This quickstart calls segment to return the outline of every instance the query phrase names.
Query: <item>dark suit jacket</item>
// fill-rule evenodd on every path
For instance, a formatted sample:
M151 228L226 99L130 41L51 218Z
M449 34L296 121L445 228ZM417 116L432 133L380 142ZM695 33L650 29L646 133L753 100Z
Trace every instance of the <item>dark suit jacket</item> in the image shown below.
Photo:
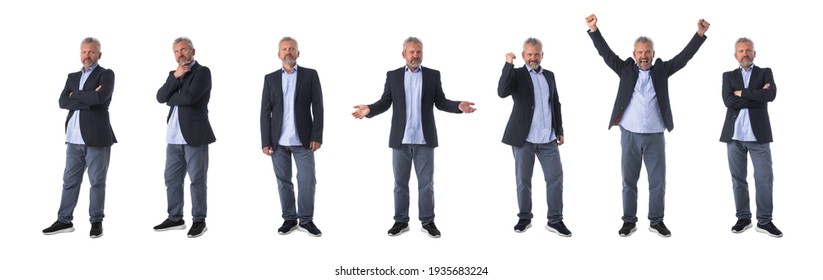
M620 118L631 99L638 76L639 69L636 64L635 60L631 57L626 60L621 59L609 48L599 29L593 33L587 31L600 55L608 66L620 77L618 91L609 123L609 128L619 123ZM664 61L660 58L656 59L650 70L651 79L655 90L661 115L668 131L673 130L673 122L668 89L668 78L676 72L684 67L697 51L705 40L705 36L701 37L696 33L684 49L672 59L668 61Z
M110 69L106 69L98 65L90 74L85 83L81 92L80 87L81 72L70 73L59 99L60 108L69 110L66 122L66 126L76 110L82 111L79 117L80 129L81 135L86 146L101 147L107 147L117 142L110 123L110 118L108 110L112 97L115 78L114 72ZM96 91L97 86L101 86L100 91ZM69 98L69 93L73 94Z
M313 69L298 66L293 108L296 130L303 147L308 148L311 141L322 143L323 131L323 106L321 86L317 72ZM266 75L264 79L264 86L262 94L261 125L262 147L273 147L277 145L281 135L284 107L282 77L282 69Z
M379 100L372 104L368 105L370 112L366 117L371 118L384 112L394 105L389 139L389 147L394 148L400 148L405 131L406 119L405 87L404 82L405 66L395 70L387 72L387 77L383 94ZM422 128L426 145L430 147L438 147L438 141L433 111L433 106L436 106L439 110L454 113L463 113L458 109L460 101L453 101L446 98L442 89L440 76L440 72L436 70L422 67L422 81L421 116Z
M776 96L776 87L771 69L753 66L748 88L744 88L743 78L740 68L727 72L723 73L723 78L722 95L724 103L727 108L726 116L721 135L720 141L725 142L731 142L734 132L734 128L735 122L741 109L748 108L751 126L758 143L768 143L773 141L768 111L767 109L768 103L774 100ZM742 95L739 97L734 95L734 90L742 90ZM770 83L769 89L763 89L763 85Z
M210 97L211 83L211 76L209 68L200 65L196 61L189 71L178 79L174 78L174 71L170 71L167 79L163 86L157 91L157 98L158 102L167 104L170 108L167 118L167 123L173 111L173 106L178 106L178 115L181 131L185 140L188 145L197 146L213 143L216 139L208 118L208 105Z
M534 97L534 87L527 67L516 68L510 63L505 63L501 75L498 86L498 95L502 98L512 95L513 108L503 136L502 142L509 145L520 147L524 144L528 135L534 115L535 102ZM563 136L561 108L557 91L553 72L543 69L543 73L549 86L549 95L552 117L552 126L555 130L556 136Z

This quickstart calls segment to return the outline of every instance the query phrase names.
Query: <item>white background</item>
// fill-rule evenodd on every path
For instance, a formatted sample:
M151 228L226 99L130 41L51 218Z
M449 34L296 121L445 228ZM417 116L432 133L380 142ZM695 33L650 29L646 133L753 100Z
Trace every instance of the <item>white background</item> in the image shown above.
M820 129L815 126L820 92L815 90L819 25L815 9L795 1L688 1L655 3L647 1L497 1L485 3L465 1L260 1L205 2L189 1L15 1L2 4L0 11L3 97L0 124L3 165L0 172L0 279L137 279L146 278L267 279L288 277L333 280L335 268L367 267L426 268L433 266L487 266L489 274L476 279L720 278L731 277L791 279L819 275L820 215L819 149ZM672 59L691 38L701 17L711 22L707 40L689 64L669 80L676 129L667 134L667 186L666 223L674 234L667 240L647 231L647 183L644 172L640 182L639 231L627 239L619 237L621 202L619 129L606 130L619 78L603 63L587 35L584 16L597 13L601 30L616 54L629 58L634 40L640 34L654 38L657 58ZM415 35L424 41L424 66L440 70L447 98L476 102L477 112L468 116L436 112L440 145L436 152L436 221L444 236L434 240L420 232L416 203L412 203L412 231L396 238L385 236L393 221L391 155L387 144L391 112L364 121L351 118L352 105L375 102L382 92L386 71L402 67L402 40ZM535 169L535 226L524 234L513 233L517 210L511 149L500 142L512 100L497 98L496 87L506 52L519 54L525 38L534 36L544 41L544 67L555 72L563 109L566 144L560 148L565 172L564 220L575 235L565 239L544 230L545 196L540 169ZM282 36L297 38L301 53L298 64L319 70L325 101L325 134L323 146L316 156L318 175L315 222L324 232L319 239L297 232L282 237L275 232L282 221L271 161L260 152L259 113L263 76L281 67L275 49ZM774 220L786 236L778 240L751 230L737 236L729 230L736 220L724 145L718 141L725 110L720 95L722 72L734 69L733 44L741 35L753 38L758 54L755 64L773 69L779 94L770 107L774 138ZM195 59L212 70L213 82L210 116L218 141L210 146L208 233L197 239L186 238L185 231L156 233L150 228L167 217L163 175L167 105L157 103L154 95L174 66L171 41L180 36L190 36L197 51ZM84 182L74 221L77 232L46 237L39 232L56 220L65 161L64 126L66 111L58 107L58 97L68 73L80 70L79 44L88 35L102 40L101 66L115 70L116 84L110 110L118 144L114 145L108 177L105 237L88 239L88 183ZM429 279L433 276L395 277L383 279Z

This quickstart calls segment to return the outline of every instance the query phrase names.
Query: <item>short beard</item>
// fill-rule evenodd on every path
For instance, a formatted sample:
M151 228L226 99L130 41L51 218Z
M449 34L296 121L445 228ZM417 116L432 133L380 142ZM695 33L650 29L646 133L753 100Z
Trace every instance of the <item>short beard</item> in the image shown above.
M538 71L540 68L540 64L535 62L530 62L526 64L533 70Z
M747 68L753 65L753 61L750 59L742 59L744 60L740 61L740 66L744 68Z
M290 58L284 58L282 61L284 65L291 67L294 67L296 64L296 59Z

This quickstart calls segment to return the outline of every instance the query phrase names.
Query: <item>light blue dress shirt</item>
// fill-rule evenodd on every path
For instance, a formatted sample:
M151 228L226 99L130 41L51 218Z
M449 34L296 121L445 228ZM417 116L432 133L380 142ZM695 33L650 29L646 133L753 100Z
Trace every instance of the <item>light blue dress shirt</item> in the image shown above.
M66 131L66 141L67 143L83 145L85 144L81 133L80 126L79 122L80 110L74 110L74 112L68 123ZM83 91L85 83L90 75L97 66L97 63L88 68L88 70L84 72L81 67L81 76L79 84L79 90Z
M734 134L733 135L732 140L751 142L757 142L755 135L753 133L750 120L750 116L748 108L744 108L740 110L738 116L735 122ZM740 70L743 77L744 86L747 90L749 87L749 83L752 72L752 66L754 65L750 66L748 71L743 69L741 66Z
M556 140L555 132L552 126L552 109L550 105L550 101L549 86L541 66L538 70L532 69L526 64L534 89L534 104L533 116L529 132L525 141L536 144L542 144L549 143Z
M178 111L178 106L173 106L172 114L169 119L167 129L167 144L173 144L186 145L187 143L180 129L180 125ZM189 67L193 67L196 61L192 61L189 65Z
M638 70L638 78L629 104L624 111L620 121L620 126L628 131L636 133L661 133L665 131L665 127L649 70Z
M422 86L422 65L413 72L407 67L405 67L404 83L405 91L406 113L406 123L403 140L402 141L403 144L426 144L421 124L421 114Z
M281 130L281 135L278 141L278 145L285 146L302 146L302 144L297 133L296 128L294 109L296 83L298 72L298 68L296 64L291 73L286 72L286 70L282 68L283 112Z

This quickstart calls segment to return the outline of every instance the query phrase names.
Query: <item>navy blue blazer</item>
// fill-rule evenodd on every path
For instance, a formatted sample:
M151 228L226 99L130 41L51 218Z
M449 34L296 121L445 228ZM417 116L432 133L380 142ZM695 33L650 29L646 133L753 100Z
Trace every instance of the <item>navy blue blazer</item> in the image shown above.
M748 108L750 120L752 130L758 143L768 143L773 141L769 115L767 109L768 103L774 100L776 96L776 87L771 69L752 66L752 73L750 79L748 88L744 87L742 74L740 68L727 72L723 73L722 97L727 110L723 127L721 134L720 141L725 142L731 142L734 132L734 125L741 108ZM738 97L734 95L734 90L742 90L742 95ZM769 89L763 89L763 85L770 84Z
M98 65L89 75L81 92L79 83L82 75L80 71L68 74L67 80L59 99L59 104L60 108L69 110L65 125L67 130L68 122L71 118L76 110L82 111L79 117L79 122L81 135L86 146L99 147L108 147L117 142L110 123L110 118L108 110L112 97L115 79L114 71L106 69ZM97 86L101 87L100 91L96 91ZM73 94L69 98L69 93Z
M633 58L621 59L612 51L598 29L594 32L587 31L595 46L599 54L603 58L605 62L620 78L618 90L612 113L609 122L609 129L614 125L618 125L621 117L624 111L630 102L638 76L639 70ZM687 63L695 54L706 39L705 35L702 37L695 33L693 37L682 51L669 61L664 61L658 57L650 70L650 73L654 89L657 97L659 109L665 125L669 132L674 128L668 88L668 78L676 72L684 67Z
M297 69L297 78L295 86L295 93L293 108L297 133L303 147L308 148L311 141L322 143L323 134L324 114L321 86L317 72L313 69L300 66ZM262 147L275 147L281 137L284 105L283 100L282 69L266 75L264 79L260 123L261 127Z
M389 147L394 148L400 148L405 131L406 119L405 88L404 82L405 74L405 66L395 70L387 72L387 76L383 96L378 101L372 104L368 105L370 112L366 117L370 118L380 114L388 110L393 105L393 110L389 140ZM462 113L459 109L460 101L454 101L447 99L443 93L439 71L432 69L422 67L422 81L421 116L422 128L426 145L433 148L438 146L438 141L433 111L435 105L439 110L454 113Z
M502 142L509 145L520 147L525 143L533 120L535 104L534 95L534 88L528 68L524 67L516 68L510 63L505 63L501 75L498 86L498 96L504 98L508 96L512 96L513 106L503 137ZM543 69L543 73L549 86L549 95L552 117L552 126L557 136L563 136L563 132L561 108L557 91L554 74L550 70Z
M208 118L208 105L210 97L211 83L211 76L209 68L202 66L196 61L189 71L178 79L174 77L174 71L170 71L166 81L158 91L156 97L158 102L165 103L170 107L166 122L170 119L174 106L178 106L178 115L181 131L185 140L188 145L197 146L213 143L216 139Z

